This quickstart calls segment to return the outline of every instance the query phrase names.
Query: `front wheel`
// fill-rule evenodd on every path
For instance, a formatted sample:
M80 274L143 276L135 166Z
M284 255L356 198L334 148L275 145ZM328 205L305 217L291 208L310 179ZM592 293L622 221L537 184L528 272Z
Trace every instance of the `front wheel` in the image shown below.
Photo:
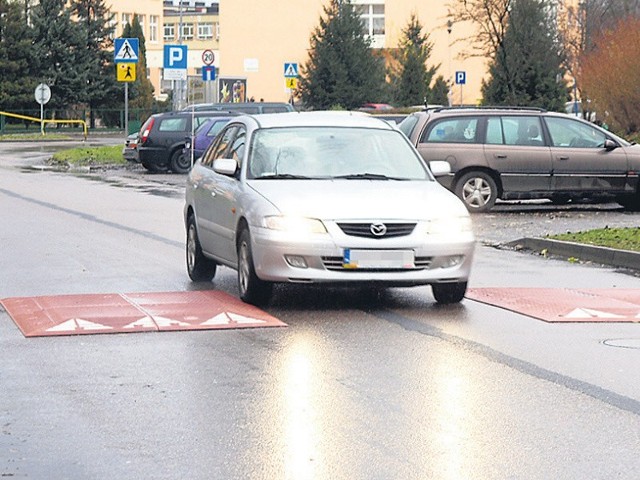
M440 283L432 285L432 292L435 299L438 303L444 304L459 303L464 298L467 288L467 282L458 282L456 283Z
M194 216L192 215L188 217L187 225L186 256L187 270L190 278L194 281L211 281L215 275L217 267L216 263L212 260L204 256L198 237Z
M178 173L188 173L191 167L191 162L189 156L187 156L182 148L179 148L172 154L170 162L170 167L173 172Z
M497 185L493 178L487 173L483 171L473 171L464 174L456 184L455 193L464 203L467 208L470 212L484 212L490 210L494 205L497 198Z
M244 302L256 305L262 305L267 304L271 297L273 285L258 278L255 271L251 247L251 243L249 230L245 228L240 235L237 248L238 264L238 285L240 297Z

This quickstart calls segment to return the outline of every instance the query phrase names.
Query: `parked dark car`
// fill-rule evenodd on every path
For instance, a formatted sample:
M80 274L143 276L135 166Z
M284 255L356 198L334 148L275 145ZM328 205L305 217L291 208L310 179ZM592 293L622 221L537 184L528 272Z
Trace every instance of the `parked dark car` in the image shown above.
M471 212L483 212L492 208L497 199L507 200L522 199L549 199L557 204L578 200L583 201L613 199L629 210L640 211L640 145L632 144L604 129L585 120L564 114L532 108L514 107L486 108L461 108L437 108L411 114L397 127L406 134L427 162L444 161L450 165L450 175L438 177L439 181L460 197Z
M219 110L237 112L249 114L276 113L282 113L296 111L291 104L283 102L239 102L237 103L204 103L191 105L185 108L184 111L206 111Z
M190 139L185 143L184 152L187 158L195 160L201 157L204 152L211 143L215 137L229 121L232 116L226 115L208 119L197 128L192 139Z
M198 127L210 118L231 117L239 114L234 112L211 111L193 112L176 111L152 115L143 125L139 133L137 142L138 160L146 169L152 172L172 171L176 173L187 173L191 167L191 159L184 154L185 143L191 138Z
M125 140L125 142L122 153L123 154L123 158L127 160L127 161L136 162L138 161L137 146L138 133L134 133L129 135Z

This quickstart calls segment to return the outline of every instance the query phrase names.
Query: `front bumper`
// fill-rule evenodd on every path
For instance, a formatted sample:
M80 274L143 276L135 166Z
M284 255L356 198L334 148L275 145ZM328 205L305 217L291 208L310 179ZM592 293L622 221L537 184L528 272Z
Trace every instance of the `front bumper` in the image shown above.
M438 283L467 281L470 274L475 244L475 240L471 232L460 233L453 238L449 235L435 235L427 237L418 232L404 237L383 240L353 237L345 235L323 234L302 237L298 237L267 229L259 228L252 230L252 249L256 273L260 279L276 282L309 283L376 283L391 286L406 286ZM345 249L376 250L409 250L413 252L414 262L412 266L396 268L344 268L343 263Z

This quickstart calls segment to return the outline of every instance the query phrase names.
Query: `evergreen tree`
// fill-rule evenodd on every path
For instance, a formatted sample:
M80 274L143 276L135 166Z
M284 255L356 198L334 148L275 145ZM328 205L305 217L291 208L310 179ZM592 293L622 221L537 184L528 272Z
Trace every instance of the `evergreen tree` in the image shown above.
M494 58L489 67L489 79L482 84L483 103L489 105L516 105L541 107L551 110L564 111L564 105L568 98L568 90L563 77L564 72L559 48L549 15L548 5L545 0L515 0L509 18L503 41L500 45Z
M137 15L134 16L131 24L127 24L123 30L122 38L138 38L139 42L139 50L138 61L136 67L136 80L130 84L129 93L130 100L129 105L132 110L136 109L145 111L141 116L148 116L151 112L154 101L153 92L154 94L154 88L151 82L147 77L146 52L145 37Z
M87 87L89 76L87 69L87 59L85 50L86 36L78 23L73 21L71 9L66 7L66 0L41 0L32 10L31 20L33 28L33 47L31 51L32 57L33 77L48 84L51 88L52 94L51 100L48 106L56 109L65 108L85 102L87 95Z
M112 31L110 24L113 17L103 0L73 0L71 4L71 10L77 20L83 36L83 43L78 51L78 57L85 69L86 81L86 92L82 101L87 103L90 108L90 126L95 128L95 109L106 104L117 92L116 81L113 64L113 56L111 52L113 45L110 35Z
M311 36L309 58L301 70L298 93L306 107L317 109L343 108L351 109L360 107L363 103L381 100L385 81L384 60L370 49L370 41L365 37L360 19L349 0L330 0L329 4L323 8L324 14Z
M407 106L423 104L430 99L430 84L439 66L434 66L427 69L426 65L432 51L433 45L429 40L429 33L422 34L422 26L415 14L412 14L408 24L402 31L399 47L393 54L398 66L391 76L391 85L395 104L399 106Z
M37 81L31 77L29 69L31 54L31 33L24 14L24 3L5 0L0 0L0 73L0 110L11 111L39 108L34 99L34 93Z
M427 98L427 103L433 105L440 105L447 106L449 101L449 86L447 82L443 76L439 75L434 81L431 90L431 94L429 98Z

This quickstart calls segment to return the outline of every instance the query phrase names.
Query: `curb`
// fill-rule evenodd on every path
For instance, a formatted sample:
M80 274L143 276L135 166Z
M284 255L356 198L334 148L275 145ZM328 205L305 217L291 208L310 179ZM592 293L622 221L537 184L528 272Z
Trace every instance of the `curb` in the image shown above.
M605 265L640 270L640 252L636 252L582 244L548 239L534 238L525 238L504 244L516 250L528 250L540 252L544 251L548 254L568 258L572 258L582 261L588 261Z

